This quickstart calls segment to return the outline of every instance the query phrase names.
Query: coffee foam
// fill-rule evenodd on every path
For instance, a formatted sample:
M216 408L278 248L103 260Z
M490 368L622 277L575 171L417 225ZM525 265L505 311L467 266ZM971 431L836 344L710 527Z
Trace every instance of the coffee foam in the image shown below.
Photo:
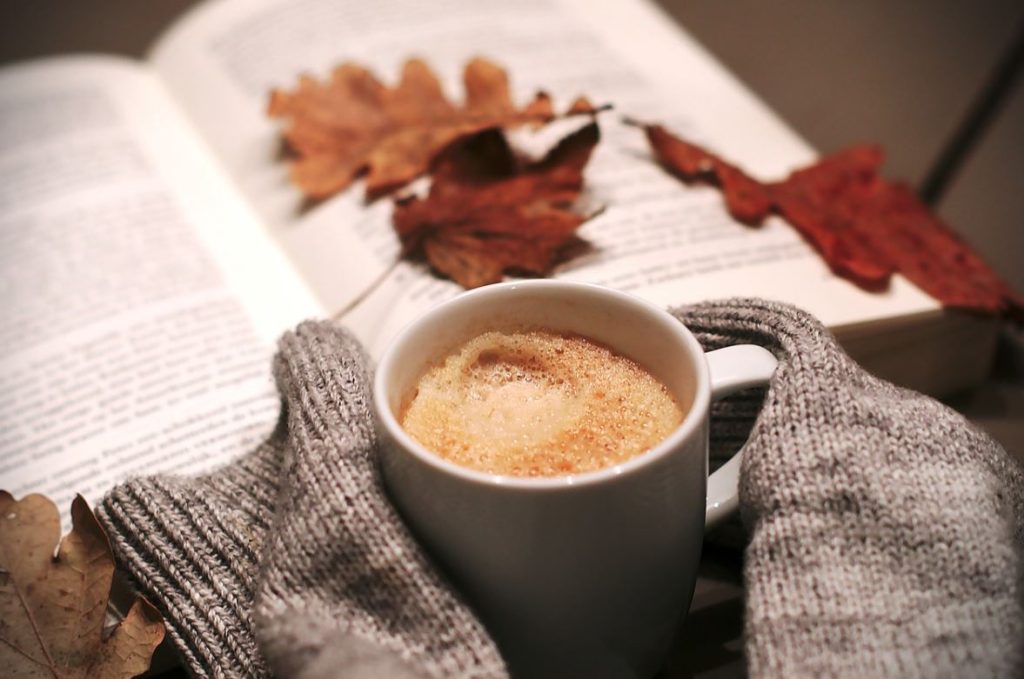
M456 464L487 472L515 476L554 476L591 471L618 464L655 446L682 422L683 412L666 388L637 364L584 337L529 329L510 331L491 331L473 338L426 371L413 392L406 397L399 419L404 430L424 446Z

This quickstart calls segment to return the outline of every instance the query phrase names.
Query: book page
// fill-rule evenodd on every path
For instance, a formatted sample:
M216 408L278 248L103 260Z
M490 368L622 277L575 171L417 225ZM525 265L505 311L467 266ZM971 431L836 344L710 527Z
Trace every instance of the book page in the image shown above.
M67 515L71 497L80 492L93 504L116 481L132 475L165 472L194 473L209 469L256 445L273 428L280 407L269 374L273 339L283 328L317 309L276 249L261 241L263 231L175 111L160 84L141 64L107 57L74 57L32 62L0 71L0 306L4 311L0 344L0 486L19 497L32 491L48 494Z
M384 81L393 83L405 58L424 56L441 76L451 98L461 98L461 67L474 55L488 56L510 69L517 101L526 101L537 88L553 93L560 107L580 93L616 109L601 116L603 138L587 170L588 201L607 208L579 231L592 245L591 253L564 266L557 276L609 285L666 305L734 295L754 295L795 303L813 312L833 328L868 324L937 310L937 303L900 278L886 294L867 293L834 276L795 231L775 218L759 229L741 225L728 215L716 190L683 186L653 163L641 132L620 122L622 116L659 122L770 180L814 159L814 152L683 32L646 3L629 1L537 0L509 3L492 0L441 0L431 3L387 0L371 3L329 0L227 0L202 7L172 30L153 52L156 69L327 308L340 310L359 292L349 286L356 276L371 282L398 253L386 201L363 207L359 185L305 214L299 211L300 197L288 183L279 152L278 126L264 115L269 90L293 87L300 72L326 77L334 65L352 59L372 67ZM430 303L455 293L455 286L428 280L426 268L402 265L346 319L363 337L386 336ZM431 294L402 294L421 287Z

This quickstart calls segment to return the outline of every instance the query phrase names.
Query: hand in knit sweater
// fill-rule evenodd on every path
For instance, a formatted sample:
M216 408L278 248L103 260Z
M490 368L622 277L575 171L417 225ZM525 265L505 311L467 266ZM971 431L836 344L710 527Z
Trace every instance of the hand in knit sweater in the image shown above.
M712 449L734 449L749 430L741 480L741 509L750 537L746 558L746 655L752 676L843 674L883 676L1019 675L1024 667L1022 580L1024 569L1024 473L991 439L939 403L872 378L849 360L815 319L790 307L751 299L684 307L676 312L708 349L752 341L774 350L781 363L766 397L732 398L714 410ZM497 649L467 607L426 560L385 498L375 467L367 359L346 331L321 323L306 323L282 339L274 370L283 403L283 417L271 439L235 463L204 479L136 478L112 491L98 510L122 564L167 617L169 632L190 671L197 676L301 676L390 677L504 676Z
M207 478L197 480L156 477L134 480L112 490L98 510L119 556L141 589L164 611L169 633L195 676L238 677L320 677L503 677L506 673L498 651L476 618L426 559L382 492L374 455L375 438L371 416L369 361L354 338L327 323L309 323L282 337L273 370L282 399L282 420L270 440L250 455Z
M684 308L677 313L708 349L738 343L762 344L775 352L781 362L745 448L741 473L740 506L749 537L745 558L745 648L751 676L1022 676L1024 672L1024 472L996 442L956 413L932 399L872 377L847 357L824 328L807 314L780 304L740 300ZM752 422L757 401L745 400L716 412L722 424ZM725 444L730 431L720 431L717 443Z

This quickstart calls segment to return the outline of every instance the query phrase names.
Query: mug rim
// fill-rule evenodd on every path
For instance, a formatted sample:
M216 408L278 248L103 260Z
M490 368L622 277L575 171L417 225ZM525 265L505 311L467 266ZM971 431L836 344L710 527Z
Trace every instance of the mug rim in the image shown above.
M708 410L710 399L710 378L703 348L685 325L666 311L634 295L592 283L543 279L534 279L493 284L466 291L429 309L403 328L389 344L377 366L374 376L372 397L375 416L399 446L418 460L437 471L477 485L532 491L555 490L596 485L632 474L667 456L679 448L697 432ZM570 294L582 292L613 297L648 315L678 340L695 363L696 384L692 403L682 421L669 435L653 447L620 463L592 471L555 476L527 477L491 473L468 468L449 461L412 438L401 426L392 410L386 391L386 377L394 368L397 354L415 339L421 325L438 314L446 314L478 299L519 289L546 289L566 291Z

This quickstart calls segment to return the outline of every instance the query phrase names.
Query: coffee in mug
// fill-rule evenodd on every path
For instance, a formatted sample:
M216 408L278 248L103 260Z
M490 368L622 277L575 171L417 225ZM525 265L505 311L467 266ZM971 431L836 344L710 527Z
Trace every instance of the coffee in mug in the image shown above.
M456 464L483 472L510 476L547 477L588 472L619 464L654 447L682 423L684 412L668 389L636 362L585 336L536 328L486 331L462 344L428 367L404 401L398 418L403 429L426 448Z
M705 354L697 339L673 316L625 293L589 285L551 279L483 286L437 306L402 332L381 359L374 380L374 399L382 476L390 497L410 527L481 617L514 677L544 678L652 676L661 666L696 583L704 529L724 519L737 505L739 454L709 477L707 473L710 401L768 381L777 364L771 353L757 346L731 346ZM514 476L456 463L417 440L400 423L426 391L463 405L455 420L461 429L455 447L491 436L495 414L509 412L507 401L536 404L525 424L505 422L501 440L525 439L535 452L546 450L540 441L560 441L560 429L598 420L630 412L609 389L598 399L595 384L604 381L635 395L660 392L629 386L640 367L682 407L678 426L666 424L668 435L622 462L587 471L541 476ZM443 431L449 410L430 407L427 430ZM629 379L618 379L612 356L632 358L635 365L621 364ZM538 331L532 340L515 339L516 330ZM574 380L584 385L581 394L561 388ZM588 408L611 397L613 406L591 412ZM633 417L625 426L659 418ZM436 368L437 384L423 378ZM466 393L480 396L479 402L464 398Z

